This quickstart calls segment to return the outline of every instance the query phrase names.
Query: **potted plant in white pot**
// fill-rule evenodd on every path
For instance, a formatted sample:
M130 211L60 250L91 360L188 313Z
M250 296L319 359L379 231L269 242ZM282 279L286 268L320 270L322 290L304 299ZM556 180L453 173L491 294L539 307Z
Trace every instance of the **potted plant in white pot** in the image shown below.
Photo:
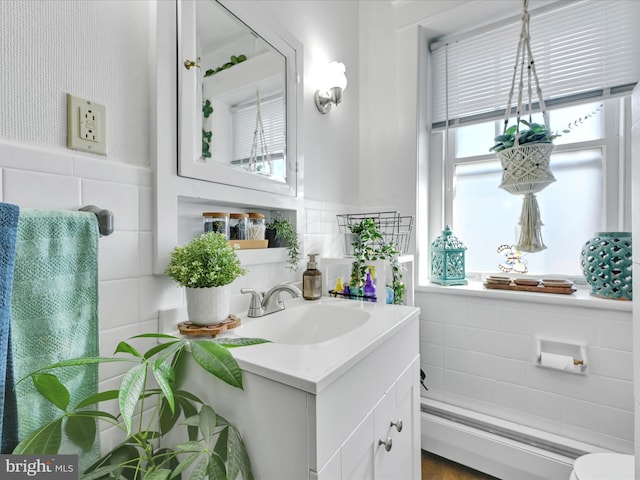
M170 277L180 286L185 287L189 320L196 325L214 325L224 321L229 317L230 303L230 284L238 277L246 273L242 266L234 248L229 245L224 235L212 232L208 232L191 240L187 245L174 248L166 273Z

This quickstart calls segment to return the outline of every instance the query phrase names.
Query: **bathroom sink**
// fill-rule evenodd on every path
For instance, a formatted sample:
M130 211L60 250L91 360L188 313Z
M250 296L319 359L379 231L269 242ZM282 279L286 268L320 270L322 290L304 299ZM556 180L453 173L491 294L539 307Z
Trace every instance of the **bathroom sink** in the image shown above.
M337 338L362 326L370 319L371 314L366 311L335 304L305 303L290 308L258 318L243 320L244 324L235 329L234 333L242 337L263 338L276 343L294 345L304 345L321 343Z

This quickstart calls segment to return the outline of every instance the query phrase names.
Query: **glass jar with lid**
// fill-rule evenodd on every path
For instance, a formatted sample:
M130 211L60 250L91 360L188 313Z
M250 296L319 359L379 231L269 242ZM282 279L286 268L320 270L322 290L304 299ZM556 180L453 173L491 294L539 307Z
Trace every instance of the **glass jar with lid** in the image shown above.
M229 238L232 240L247 240L248 236L248 229L249 215L246 213L230 213L229 226L230 234Z
M224 212L204 212L202 215L204 219L204 232L214 232L219 233L225 235L225 239L229 239L229 214Z
M250 240L265 240L265 232L266 228L265 223L265 216L262 214L253 212L248 214L248 219L249 223L248 228L248 234L247 238Z

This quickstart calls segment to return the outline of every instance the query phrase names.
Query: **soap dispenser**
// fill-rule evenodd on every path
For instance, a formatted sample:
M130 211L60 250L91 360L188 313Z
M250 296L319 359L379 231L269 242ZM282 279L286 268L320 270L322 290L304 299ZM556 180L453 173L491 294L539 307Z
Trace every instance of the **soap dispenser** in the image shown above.
M317 264L315 258L318 254L309 254L309 261L307 264L307 270L304 271L303 276L303 298L307 300L318 300L322 295L322 274L317 268Z

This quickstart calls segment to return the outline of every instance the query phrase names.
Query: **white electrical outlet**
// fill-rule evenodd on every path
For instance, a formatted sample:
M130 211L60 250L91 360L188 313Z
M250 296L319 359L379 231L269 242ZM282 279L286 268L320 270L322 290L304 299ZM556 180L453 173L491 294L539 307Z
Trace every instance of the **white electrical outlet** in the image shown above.
M67 115L68 137L68 147L72 149L85 151L99 154L106 155L106 107L102 105L67 94Z

